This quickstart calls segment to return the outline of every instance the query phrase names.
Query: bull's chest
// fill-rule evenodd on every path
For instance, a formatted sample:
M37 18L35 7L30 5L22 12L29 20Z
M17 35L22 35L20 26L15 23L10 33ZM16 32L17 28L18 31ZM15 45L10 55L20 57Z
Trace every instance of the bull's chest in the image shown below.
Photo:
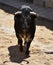
M29 31L27 30L23 30L19 33L19 37L23 38L26 42L27 41L30 39L30 35L31 36Z

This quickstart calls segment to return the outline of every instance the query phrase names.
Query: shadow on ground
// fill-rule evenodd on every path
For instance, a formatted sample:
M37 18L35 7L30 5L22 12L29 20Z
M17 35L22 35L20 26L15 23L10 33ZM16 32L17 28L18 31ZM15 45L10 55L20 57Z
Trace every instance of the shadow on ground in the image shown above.
M44 52L47 54L53 54L53 50L52 52Z
M19 9L12 7L11 7L7 5L0 3L0 9L1 9L8 13L13 14Z
M21 52L20 53L19 46L17 44L16 46L12 46L8 48L9 52L10 59L12 62L21 63L23 61L27 63L28 64L30 62L24 59L31 57L29 56L26 57L25 53L23 52L25 51ZM25 48L23 45L23 49Z
M41 17L40 16L37 20L36 24L39 26L44 26L50 30L52 30L53 32L53 21L48 20ZM18 9L5 5L0 3L0 9L4 10L6 12L14 15L14 14Z

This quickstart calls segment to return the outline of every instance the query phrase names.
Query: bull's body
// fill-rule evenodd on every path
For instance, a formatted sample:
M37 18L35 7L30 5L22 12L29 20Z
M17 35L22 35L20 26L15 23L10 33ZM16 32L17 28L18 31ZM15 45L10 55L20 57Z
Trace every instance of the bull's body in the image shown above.
M16 13L14 17L15 22L14 26L16 35L18 39L18 43L20 46L20 50L23 51L22 44L23 40L22 42L22 37L24 40L24 44L27 44L26 53L27 54L29 54L29 48L32 41L33 40L36 28L35 21L36 16L32 14L29 13L32 11L30 7L22 7L19 9L23 12L21 13Z

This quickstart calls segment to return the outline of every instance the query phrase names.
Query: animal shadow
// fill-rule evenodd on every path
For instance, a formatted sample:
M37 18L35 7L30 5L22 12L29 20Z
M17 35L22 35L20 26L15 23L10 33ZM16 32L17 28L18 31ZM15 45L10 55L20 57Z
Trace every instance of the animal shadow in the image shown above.
M29 58L27 57L31 57L30 56L26 56L24 51L22 52L20 52L19 47L17 44L16 46L12 46L8 48L9 52L10 59L12 62L21 63L23 61L27 63L28 65L29 61L23 59ZM25 49L24 45L23 48Z
M47 54L53 54L53 52L44 52Z

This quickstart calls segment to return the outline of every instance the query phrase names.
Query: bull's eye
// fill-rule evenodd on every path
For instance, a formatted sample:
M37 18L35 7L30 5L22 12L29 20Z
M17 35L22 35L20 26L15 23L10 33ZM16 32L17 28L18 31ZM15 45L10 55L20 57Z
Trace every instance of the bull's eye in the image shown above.
M23 18L20 18L20 22L23 22L24 21Z
M31 20L31 17L29 17L29 20Z
M31 21L31 17L28 17L27 20L29 24Z

